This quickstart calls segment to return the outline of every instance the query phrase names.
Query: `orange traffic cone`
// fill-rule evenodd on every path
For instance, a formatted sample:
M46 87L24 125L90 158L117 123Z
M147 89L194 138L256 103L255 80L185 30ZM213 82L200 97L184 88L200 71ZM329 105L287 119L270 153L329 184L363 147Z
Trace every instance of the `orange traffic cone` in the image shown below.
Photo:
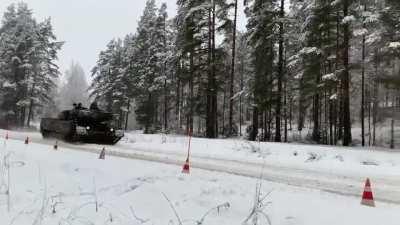
M26 137L25 142L25 144L29 144L29 137Z
M105 150L104 146L101 152L100 151L99 159L105 160Z
M182 173L189 174L190 173L190 169L189 158L187 158L185 164L183 166Z
M56 141L54 146L54 150L58 150L58 141Z
M366 179L368 180L366 180L363 194L361 204L364 205L372 207L375 207L374 199L373 198L373 194L371 188L371 186L369 178Z
M190 129L189 129L188 133L189 137L188 149L187 154L187 158L185 164L183 166L182 173L189 174L190 172L190 163L189 165L190 151L191 141L192 133Z

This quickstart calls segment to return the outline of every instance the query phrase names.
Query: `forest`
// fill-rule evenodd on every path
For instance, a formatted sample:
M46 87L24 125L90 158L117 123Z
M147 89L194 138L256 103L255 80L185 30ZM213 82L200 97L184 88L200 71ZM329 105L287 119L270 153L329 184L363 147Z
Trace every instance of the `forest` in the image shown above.
M135 128L143 129L144 133L159 133L192 134L199 137L214 138L244 137L250 140L282 142L298 141L319 144L335 145L390 146L400 145L400 133L399 129L400 111L400 0L390 0L177 0L177 13L171 17L167 12L167 4L157 5L155 0L148 0L136 30L124 37L112 39L98 55L98 59L91 72L91 83L87 90L89 98L98 102L103 109L119 115L121 127L126 129L133 113L136 121ZM60 95L62 88L57 88L57 80L61 73L56 63L57 55L63 44L55 37L50 19L40 22L35 20L26 3L19 3L8 8L3 16L0 33L0 126L29 127L32 121L59 107L56 97ZM246 30L242 31L237 29L239 4L244 4L246 19Z

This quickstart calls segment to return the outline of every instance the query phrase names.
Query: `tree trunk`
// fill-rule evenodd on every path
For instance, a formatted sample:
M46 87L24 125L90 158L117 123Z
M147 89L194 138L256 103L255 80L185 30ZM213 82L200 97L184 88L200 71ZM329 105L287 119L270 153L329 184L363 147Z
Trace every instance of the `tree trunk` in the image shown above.
M264 109L261 113L261 128L260 141L263 140L264 140L264 135L266 130L266 126L265 117L266 112Z
M362 73L361 90L362 94L361 95L361 130L362 146L365 146L365 65L366 51L365 50L366 38L364 34L362 37ZM365 21L363 21L363 26L364 30L366 28ZM366 5L364 5L364 13L366 10Z
M167 75L167 62L165 58L164 61L163 66L164 84L164 110L163 114L164 126L164 132L167 132L168 128L168 94ZM164 14L163 19L163 31L164 33L163 37L164 53L167 53L167 42L166 21L166 17Z
M177 128L180 129L181 127L181 80L178 76L177 78L176 95L176 108L177 124ZM178 70L180 71L180 66L179 64Z
M213 138L217 138L218 136L218 119L217 121L218 115L218 106L217 93L218 95L216 76L216 5L215 0L213 0L212 19L212 100L213 104L212 111L212 119L211 123L214 124L214 132Z
M226 99L227 95L226 91L226 87L224 87L223 96L222 114L222 134L224 135L228 134L226 135L230 135L229 132L228 133L225 129L225 115Z
M230 86L229 105L230 103L229 110L229 129L228 134L229 136L233 135L233 110L234 98L233 100L234 94L234 83L235 67L236 47L236 34L237 20L238 2L239 1L235 0L234 5L234 12L233 31L232 50L232 54L231 71L230 82Z
M287 84L285 81L284 88L284 142L288 142L288 124L287 107Z
M168 92L167 79L165 79L164 84L164 113L163 117L164 123L164 131L166 132L168 129Z
M316 92L313 99L313 131L312 135L313 141L317 142L315 143L320 143L320 122L319 118L320 110L320 95L319 90L316 90ZM318 85L320 81L320 76L318 75L317 74L316 83Z
M333 130L334 122L334 110L333 112L334 106L334 101L333 99L329 99L329 143L330 145L334 145L334 128ZM330 90L329 92L329 96L333 95L332 94Z
M291 95L289 97L289 131L293 132L292 131L293 129L292 125L293 119L293 99Z
M373 111L372 120L373 126L372 145L375 146L376 144L376 130L378 109L379 105L378 100L378 90L379 92L378 86L379 84L378 79L379 73L378 75L379 62L378 49L376 49L375 52L375 76L374 80L373 97Z
M278 86L276 104L276 120L275 141L277 142L281 142L281 111L282 101L281 103L282 95L282 82L284 74L283 68L284 64L283 47L284 49L284 36L283 38L284 32L284 25L282 20L279 25L279 52L278 73ZM284 17L284 4L285 0L281 0L280 11L280 17L281 21Z
M252 129L250 130L249 139L251 141L255 141L257 137L258 133L258 118L259 120L258 115L259 117L258 113L258 109L255 105L253 108L253 113L252 118L253 116L252 121L253 119L252 125Z
M372 137L371 132L371 102L372 104L371 97L371 91L369 86L367 89L367 94L368 92L367 96L368 102L367 100L368 106L367 104L368 112L368 146L371 146Z
M343 137L343 145L348 147L351 143L351 129L350 106L350 75L349 58L349 54L350 28L348 22L343 25L344 32L343 43L344 50L343 48L343 60L344 68L342 80L343 94L343 126L344 130ZM349 5L349 0L343 0L343 13L345 19L348 15Z
M206 137L209 138L214 138L215 134L215 130L212 115L213 111L213 102L212 89L212 85L213 65L212 67L213 62L212 55L213 57L212 48L212 9L209 9L208 22L208 70L207 85L207 89L206 116Z
M148 114L150 114L146 116L147 118L146 117L145 129L144 133L146 134L150 133L150 128L152 123L153 117L154 112L152 112L152 96L151 92L149 93L148 94L148 99L146 104L148 104L147 106L149 111Z
M27 126L29 129L30 125L30 124L33 113L34 102L32 98L34 97L33 94L34 96L34 91L36 84L37 83L34 83L31 90L30 95L31 98L30 101L27 121Z
M329 123L328 119L329 113L328 108L329 110L327 96L327 91L325 87L324 94L324 122L323 143L325 144L329 144L328 129Z
M29 109L28 113L27 124L28 129L30 126L30 124L33 113L33 107L34 103L32 99L31 98L29 107L28 111Z
M333 145L337 145L338 141L338 134L337 136L338 132L338 103L336 100L333 104L334 109L333 110L333 135L332 133L333 137Z
M243 105L242 100L243 102L242 98L244 85L243 78L243 69L240 75L240 90L241 92L239 98L239 135L242 136L242 132L243 116Z
M272 134L271 131L272 126L271 125L273 119L272 118L272 107L269 107L268 112L267 127L267 131L265 140L266 139L268 141L272 140L271 139Z
M125 123L125 132L128 128L129 117L130 111L131 99L128 100L128 105L126 114Z
M187 131L188 133L193 131L193 126L194 108L194 49L192 48L190 55L190 71L189 90L189 114Z
M336 83L334 90L337 96L334 102L334 144L336 145L338 140L342 138L342 116L340 116L340 112L342 112L342 103L341 105L342 99L341 83L339 79L339 81L337 85ZM335 71L339 71L340 57L340 35L341 37L340 30L340 13L338 10L336 13L336 54Z
M391 122L391 137L390 144L390 148L393 149L395 148L394 135L394 119L392 119Z

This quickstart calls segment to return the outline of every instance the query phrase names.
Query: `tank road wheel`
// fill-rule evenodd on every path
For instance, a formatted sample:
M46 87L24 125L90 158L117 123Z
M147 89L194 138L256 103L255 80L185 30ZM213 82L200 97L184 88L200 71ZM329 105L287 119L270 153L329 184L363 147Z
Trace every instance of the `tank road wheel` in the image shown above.
M65 140L69 142L73 142L72 143L80 141L79 140L79 136L75 133L73 133L71 134L66 135L62 138Z
M43 138L46 139L50 137L50 132L45 130L42 130L41 133Z

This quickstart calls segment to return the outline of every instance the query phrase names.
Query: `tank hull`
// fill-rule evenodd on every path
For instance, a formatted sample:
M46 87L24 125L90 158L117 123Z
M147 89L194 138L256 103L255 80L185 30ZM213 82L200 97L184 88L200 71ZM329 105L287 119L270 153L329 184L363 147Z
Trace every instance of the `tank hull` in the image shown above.
M69 120L65 120L50 118L42 118L40 125L40 130L43 138L55 138L69 142L78 142L89 143L115 145L124 135L123 131L119 130L114 130L110 128L106 128L102 127L102 129L90 129L90 127L84 127L76 125L76 122Z

